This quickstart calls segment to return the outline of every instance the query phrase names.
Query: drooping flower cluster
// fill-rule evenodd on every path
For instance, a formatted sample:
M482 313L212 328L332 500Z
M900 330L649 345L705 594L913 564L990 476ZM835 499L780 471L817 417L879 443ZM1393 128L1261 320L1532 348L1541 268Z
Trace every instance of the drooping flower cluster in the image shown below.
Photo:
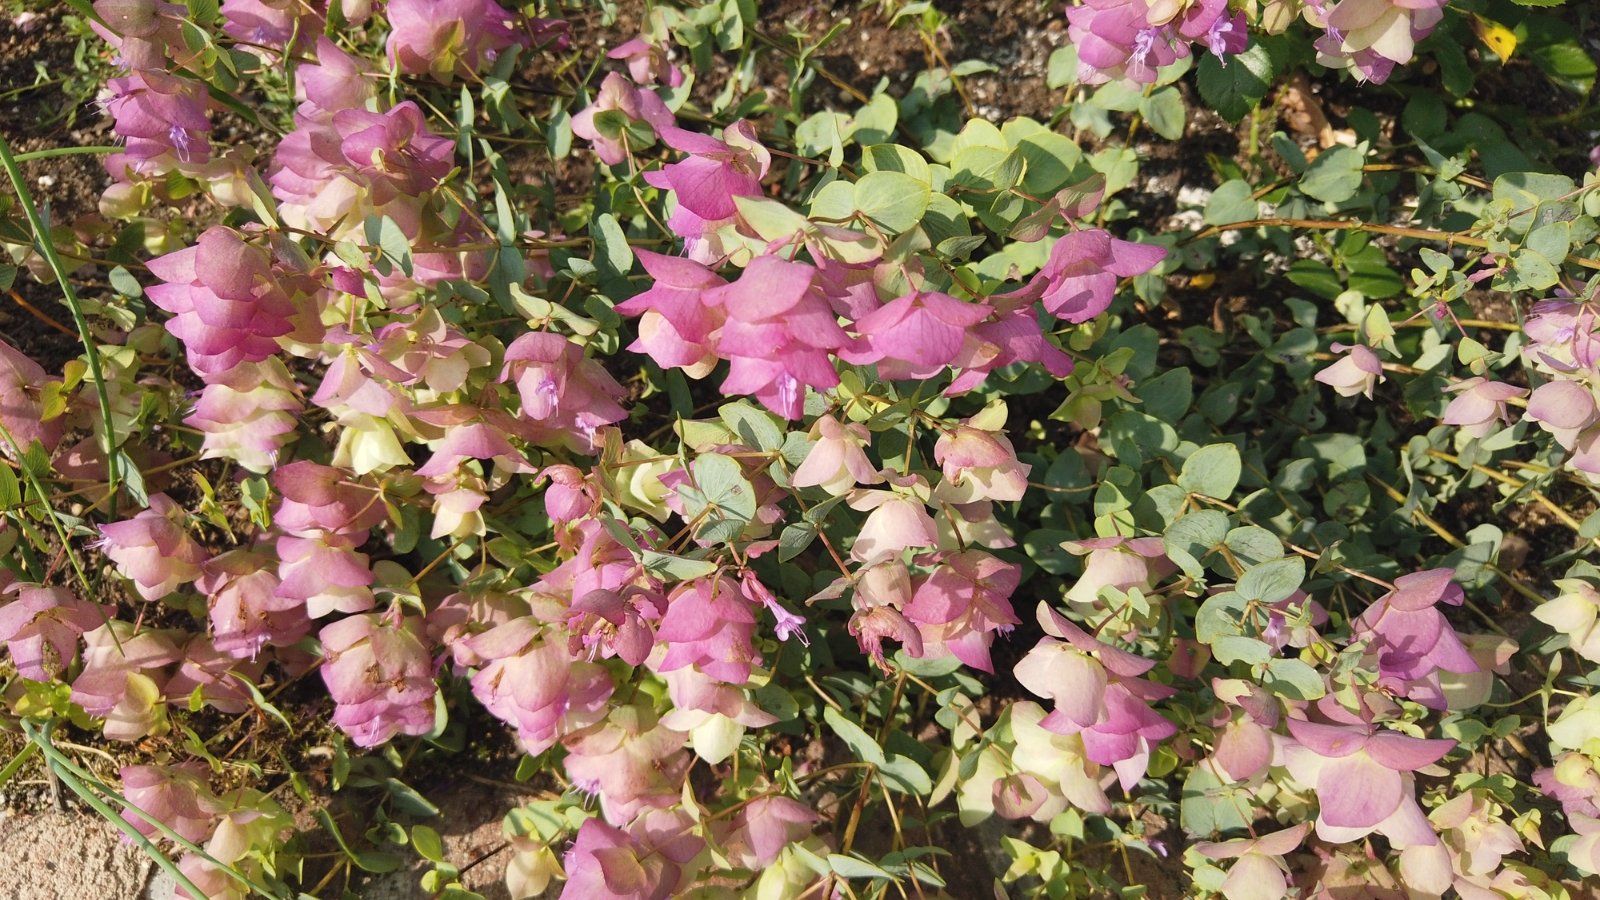
M1078 81L1089 85L1122 80L1144 85L1156 81L1159 69L1190 56L1196 44L1223 60L1244 50L1249 42L1246 14L1223 0L1090 0L1067 9L1068 35L1078 52ZM1411 61L1417 43L1427 37L1442 19L1448 0L1298 0L1267 4L1259 24L1273 34L1289 26L1297 8L1307 23L1323 31L1314 41L1319 64L1350 70L1361 80L1383 84L1397 66Z
M129 808L122 817L148 839L162 836L151 820L161 823L184 840L200 846L205 855L187 851L179 861L179 870L204 893L206 899L243 897L241 884L217 865L229 866L246 877L259 877L265 861L270 863L279 843L292 828L293 820L269 795L244 787L217 796L209 787L204 766L197 762L171 766L126 766L119 771L124 795L140 813ZM179 897L192 897L181 886L176 892Z
M4 592L11 598L0 607L0 638L20 676L38 681L45 681L64 673L77 654L81 635L99 627L106 614L104 610L74 597L64 589L14 582L5 587Z
M1423 739L1359 724L1324 724L1290 718L1287 724L1294 741L1285 747L1286 764L1296 779L1314 790L1320 807L1315 827L1320 838L1335 843L1349 842L1373 832L1381 833L1397 848L1432 845L1438 840L1417 802L1411 773L1440 759L1455 745L1453 741Z
M459 75L470 75L494 60L498 54L511 47L528 43L519 26L518 17L492 0L391 0L384 9L391 29L387 45L388 58L399 70L408 74L429 74L441 81L448 81Z
M199 578L206 553L188 534L181 521L184 512L164 493L149 497L150 507L130 519L100 526L101 538L99 546L115 564L120 574L132 580L137 591L145 600L160 600L179 586Z
M1378 677L1405 695L1438 709L1447 707L1439 681L1440 672L1471 673L1480 669L1438 605L1461 605L1465 597L1462 588L1451 580L1455 573L1449 569L1433 569L1396 578L1395 590L1376 601L1351 625L1354 637L1367 641L1369 652L1376 654Z
M0 444L0 455L15 459L37 440L46 453L53 453L62 439L65 423L59 416L46 419L41 393L48 379L45 370L37 363L5 342L0 340L0 424L12 438Z
M152 302L172 316L165 328L184 344L192 370L203 377L240 377L235 372L241 363L262 363L279 352L278 338L294 331L295 304L282 285L283 277L267 251L233 230L218 225L201 234L196 244L150 261L151 272L163 282L147 289Z
M156 178L175 170L194 177L201 174L211 157L209 99L204 82L170 72L174 62L181 65L194 58L182 35L184 7L159 0L98 0L93 6L104 23L94 22L93 27L117 52L118 62L127 67L126 74L108 80L100 101L113 120L113 132L126 143L126 150L106 158L106 169L116 181Z
M1371 400L1376 385L1384 380L1381 359L1366 346L1335 343L1332 348L1334 352L1346 354L1331 365L1316 373L1315 380L1331 387L1342 397L1362 395Z
M1191 55L1191 45L1197 42L1219 57L1244 51L1247 39L1245 16L1240 12L1230 11L1227 0L1183 0L1179 2L1156 2L1152 0L1090 0L1067 10L1068 36L1078 50L1078 80L1089 85L1124 79L1144 85L1156 81L1158 69Z
M368 614L346 617L321 629L319 636L324 649L323 680L337 705L332 720L360 746L380 745L398 734L419 735L432 731L435 721L434 696L437 691L420 618Z
M250 471L263 474L271 470L281 451L294 437L304 407L297 384L281 361L275 358L256 363L239 363L228 370L211 376L184 422L203 433L202 457L231 459Z
M1416 43L1427 37L1442 19L1448 0L1307 0L1303 11L1307 20L1326 31L1315 43L1319 62L1330 67L1351 69L1359 79L1382 84L1396 67L1411 61Z
M1082 736L1087 760L1114 768L1125 792L1144 776L1155 744L1175 734L1178 728L1150 707L1150 703L1171 696L1173 689L1139 677L1154 667L1155 663L1101 642L1043 603L1038 608L1039 621L1047 636L1015 667L1018 680L1032 693L1055 701L1054 709L1038 724L1056 734Z
M1119 284L1157 272L1167 253L1083 222L1097 204L1020 186L1067 165L1064 135L1023 119L995 128L995 191L956 182L954 158L923 180L887 166L903 147L864 153L860 170L816 186L810 216L785 206L781 146L749 120L701 134L675 115L689 75L671 41L703 26L653 10L572 124L625 190L596 205L588 236L546 235L521 213L526 188L483 121L516 129L523 71L506 58L560 39L561 27L492 0L389 1L368 35L385 43L387 67L329 28L367 20L371 3L227 0L220 13L231 44L283 64L300 106L260 179L235 158L207 168L207 94L160 67L193 61L183 8L155 1L100 2L130 70L107 105L128 145L122 175L183 174L235 211L179 250L162 236L145 293L198 379L111 377L115 414L132 424L163 389L188 426L165 445L219 461L227 482L198 481L191 516L151 484L147 510L115 497L95 560L132 583L165 627L124 619L67 589L19 582L0 595L0 634L23 680L70 679L70 700L121 741L161 734L185 703L242 716L260 701L249 685L317 672L338 728L359 748L439 734L465 692L555 771L586 815L546 817L512 840L521 886L539 892L561 872L567 897L667 897L744 866L760 896L821 895L861 862L816 826L843 767L796 755L779 771L749 764L780 721L788 735L820 715L852 744L854 718L882 717L882 746L852 746L872 784L897 793L937 768L965 823L995 815L1078 829L1068 810L1113 815L1110 791L1186 767L1185 802L1214 793L1302 825L1201 843L1225 897L1285 895L1303 843L1333 872L1347 845L1380 834L1396 851L1409 889L1515 892L1500 860L1522 844L1483 788L1441 803L1418 784L1455 744L1429 738L1433 713L1487 703L1515 643L1455 632L1446 609L1464 600L1448 569L1407 574L1359 617L1314 584L1249 603L1253 631L1231 647L1195 636L1193 605L1221 592L1205 581L1267 554L1259 526L1162 535L1156 521L1235 507L1184 483L1178 461L1222 421L1133 419L1083 425L1077 447L1029 447L1017 437L1055 427L998 397L1037 378L1090 372ZM1245 48L1245 15L1222 0L1088 0L1067 12L1083 82L1150 81L1198 44L1224 60ZM216 797L194 765L123 773L129 794L221 863L252 871L284 825L280 810L248 790ZM1378 81L1437 20L1435 0L1305 4L1327 34L1318 49ZM1600 865L1593 704L1571 703L1551 727L1560 756L1534 776L1579 831L1567 854L1580 870ZM51 451L89 408L81 391L68 422L44 369L0 343L0 424ZM1064 597L1039 603L1040 639L1013 674L1042 700L990 705L967 696L973 678L1009 661L997 640L1021 626L1013 597L1051 583L1037 574L1070 575ZM1586 375L1539 385L1526 414L1584 465L1600 416ZM930 691L953 752L932 758L893 729L904 694L884 705L868 662ZM940 226L989 222L1003 204L1037 211L1002 267L941 250ZM1528 391L1481 377L1455 384L1445 420L1475 438L1495 435ZM1059 515L1013 551L1042 487L1071 494L1056 470L1092 472L1094 521ZM1581 580L1535 614L1592 659L1596 602ZM1545 305L1528 326L1541 365L1569 376L1588 348L1555 320L1582 314ZM1341 395L1372 394L1383 367L1370 348L1335 346L1344 356L1317 376ZM454 120L406 96L419 77L485 102ZM1121 497L1133 442L1167 467L1144 497ZM180 868L213 897L243 890L211 860L189 854ZM166 337L142 323L115 362L133 373ZM707 418L696 407L712 375L728 401ZM165 626L204 599L204 630ZM1107 390L1129 400L1133 380L1108 363ZM933 884L908 853L893 874ZM241 497L241 515L219 513L215 497ZM957 142L969 152L985 138L979 122ZM1276 477L1246 457L1251 487ZM907 196L871 196L893 174Z

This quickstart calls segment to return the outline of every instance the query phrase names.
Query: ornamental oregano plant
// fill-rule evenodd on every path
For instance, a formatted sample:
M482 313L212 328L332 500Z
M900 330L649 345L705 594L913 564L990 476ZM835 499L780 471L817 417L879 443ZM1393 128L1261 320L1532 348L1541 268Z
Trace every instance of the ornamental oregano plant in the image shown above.
M1592 897L1600 868L1600 253L1594 9L1557 0L1133 0L914 2L355 0L8 0L8 17L77 42L71 69L16 92L79 124L41 143L20 119L1 128L0 284L25 328L0 334L0 618L4 781L33 776L64 786L151 855L187 898L359 897L397 880L432 897L703 898L1572 898ZM441 808L467 783L510 797L498 847L464 851ZM84 153L102 165L97 209L59 216L46 175ZM986 27L1034 44L986 56Z

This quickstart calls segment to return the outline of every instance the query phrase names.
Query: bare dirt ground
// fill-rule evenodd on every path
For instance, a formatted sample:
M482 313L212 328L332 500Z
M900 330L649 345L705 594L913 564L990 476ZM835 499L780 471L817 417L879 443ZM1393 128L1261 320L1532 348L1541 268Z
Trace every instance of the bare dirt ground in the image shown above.
M93 813L51 811L31 814L10 815L0 819L0 897L22 900L133 900L142 896L151 879L154 864L138 847L122 843L117 830Z

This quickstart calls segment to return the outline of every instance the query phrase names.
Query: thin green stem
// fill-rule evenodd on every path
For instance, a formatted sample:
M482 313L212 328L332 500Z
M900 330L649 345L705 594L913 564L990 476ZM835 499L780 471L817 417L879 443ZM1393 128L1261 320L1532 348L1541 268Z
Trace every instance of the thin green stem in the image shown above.
M1413 508L1410 513L1411 517L1454 548L1460 549L1467 546L1465 542L1431 516L1419 508ZM1486 563L1485 568L1502 579L1512 590L1536 604L1542 603L1546 598L1496 565ZM1466 606L1481 617L1490 629L1503 636L1509 634L1495 617L1468 598L1465 602ZM1404 506L1407 497L1396 488L1374 475L1368 474L1368 479L1383 490L1393 501Z
M90 585L86 572L71 543L70 538L50 504L50 499L37 475L31 466L22 463L19 468L27 484L36 495L44 516L49 519L65 554L83 589L85 598L94 597L96 593ZM4 439L19 462L23 460L24 451L7 427L0 423L0 438ZM122 644L114 629L110 628L111 621L101 604L93 604L109 633L118 652L122 655ZM24 508L30 505L25 502Z
M53 158L75 155L106 155L123 151L123 146L73 146L52 148L16 154L14 158L17 163L24 163Z
M1472 464L1470 468L1512 488L1516 491L1526 490L1534 500L1542 505L1564 525L1582 537L1582 524L1570 513L1539 490L1529 487L1526 482L1481 464ZM1463 461L1457 456L1429 448L1426 455L1457 465L1464 465ZM1591 542L1600 547L1600 538L1591 538Z
M111 514L116 516L116 500L120 483L120 467L116 454L113 413L99 352L70 279L33 199L8 141L0 135L0 161L12 183L35 235L35 246L48 263L61 288L84 346L86 362L95 384L103 425L102 448L106 455Z
M1490 246L1487 240L1453 232L1369 223L1356 220L1325 220L1267 217L1213 226L1203 230L1182 242L1187 243L1227 232L1262 227L1284 227L1323 231L1355 231L1485 249ZM1565 258L1565 262L1589 269L1600 269L1600 261L1570 255Z
M202 847L180 835L167 824L144 810L79 766L56 747L50 738L49 732L55 723L48 722L39 730L24 718L21 724L30 741L43 752L57 776L102 816L128 834L159 864L195 897L208 896L192 885L179 869L130 823L109 806L95 792L103 794L155 828L162 836L214 866L261 896L269 898L280 896L270 888L257 882L213 856Z

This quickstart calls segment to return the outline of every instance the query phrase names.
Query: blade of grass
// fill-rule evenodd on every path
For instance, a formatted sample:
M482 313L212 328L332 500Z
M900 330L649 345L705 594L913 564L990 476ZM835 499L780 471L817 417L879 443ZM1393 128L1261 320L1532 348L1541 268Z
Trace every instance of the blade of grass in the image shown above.
M120 480L120 461L116 451L113 414L99 352L65 267L50 237L8 141L0 134L0 161L12 183L24 212L35 234L35 245L46 260L60 287L71 312L85 351L85 356L91 376L94 380L103 426L102 449L106 456L111 515L115 519Z
M38 746L30 742L0 771L0 786L7 784L33 755L38 752Z
M58 778L108 822L118 828L186 891L193 897L207 897L206 892L202 891L180 870L176 864L156 847L153 842L96 795L68 769L71 764L50 744L48 734L49 722L44 730L37 732L25 718L21 724L33 747L37 747L46 755L47 763Z
M209 896L194 886L168 858L148 839L97 795L96 791L127 809L159 831L163 836L209 863L261 896L271 898L281 896L271 888L256 882L233 867L215 858L203 848L184 838L165 823L146 812L79 766L57 748L50 739L49 732L55 722L46 722L43 729L36 728L25 718L20 723L29 740L42 751L57 776L101 815L126 833L194 897Z
M74 155L105 155L123 151L125 147L115 146L68 146L21 153L14 156L15 160L18 164L53 158Z
M48 518L62 546L62 550L74 571L87 599L97 595L88 581L86 572L72 545L68 534L50 506L49 497L35 472L27 465L21 465L20 469L27 484L36 496L44 516ZM0 423L0 435L11 448L15 459L22 460L24 451L7 427ZM119 654L123 655L122 645L114 629L110 629L110 619L101 604L94 604ZM31 504L25 498L20 515L25 514Z

